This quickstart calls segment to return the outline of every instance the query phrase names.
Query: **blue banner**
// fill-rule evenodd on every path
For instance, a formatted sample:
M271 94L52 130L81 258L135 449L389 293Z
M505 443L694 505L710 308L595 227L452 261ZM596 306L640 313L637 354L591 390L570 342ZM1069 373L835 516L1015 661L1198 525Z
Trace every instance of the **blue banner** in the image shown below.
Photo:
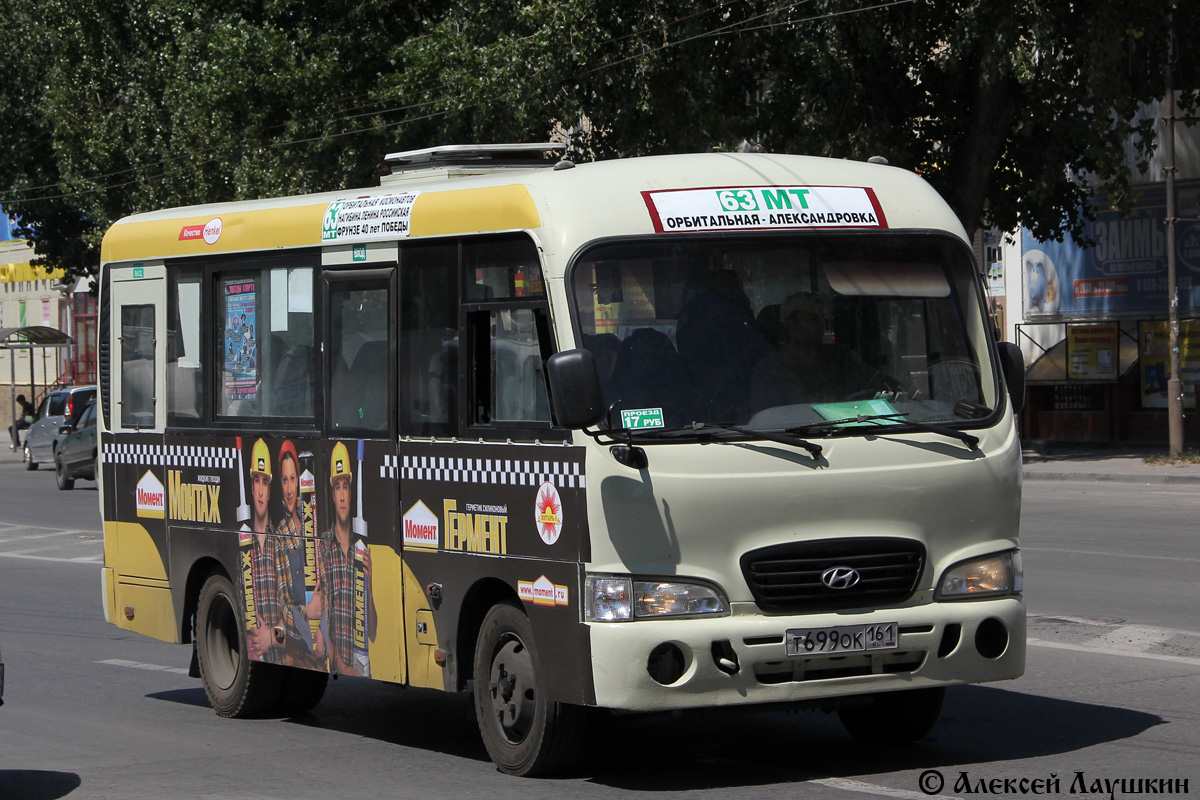
M1061 242L1038 242L1028 230L1022 229L1022 305L1026 320L1042 317L1109 318L1118 314L1166 314L1168 308L1165 208L1165 186L1158 184L1143 190L1131 214L1125 217L1114 211L1100 211L1084 232L1093 244L1086 249L1070 237ZM1180 310L1200 310L1200 225L1179 222L1176 226L1176 272ZM1200 218L1200 183L1177 185L1177 217ZM1103 198L1097 204L1104 208Z

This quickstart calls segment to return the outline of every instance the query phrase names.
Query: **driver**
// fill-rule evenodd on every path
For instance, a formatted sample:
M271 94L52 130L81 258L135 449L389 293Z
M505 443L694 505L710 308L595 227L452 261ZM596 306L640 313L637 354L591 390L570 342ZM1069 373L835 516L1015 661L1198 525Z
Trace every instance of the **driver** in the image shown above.
M789 296L782 305L779 318L786 335L776 351L763 359L755 369L751 386L752 403L756 409L807 403L846 401L851 395L868 387L876 373L848 348L824 339L832 300L831 296L818 293L801 292Z

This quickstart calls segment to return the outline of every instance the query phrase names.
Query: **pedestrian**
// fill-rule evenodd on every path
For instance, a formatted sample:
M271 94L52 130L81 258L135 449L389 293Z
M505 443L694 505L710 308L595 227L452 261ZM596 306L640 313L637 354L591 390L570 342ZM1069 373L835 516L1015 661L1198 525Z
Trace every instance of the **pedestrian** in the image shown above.
M19 431L28 429L33 421L36 411L33 405L27 401L26 397L22 394L18 394L16 398L16 403L19 408L18 414L13 424L9 427L9 431L12 443L11 449L15 450L20 446L19 435Z

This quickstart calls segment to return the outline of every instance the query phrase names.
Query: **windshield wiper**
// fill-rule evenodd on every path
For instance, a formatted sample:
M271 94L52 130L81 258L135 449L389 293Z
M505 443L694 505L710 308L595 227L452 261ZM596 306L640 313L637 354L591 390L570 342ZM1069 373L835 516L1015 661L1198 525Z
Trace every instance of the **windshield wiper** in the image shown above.
M976 449L979 442L979 438L965 431L910 419L903 413L894 413L890 414L864 415L809 424L786 429L788 432L797 433L818 430L833 430L845 425L885 421L885 424L867 426L866 430L874 432L884 429L908 428L941 435L961 441L972 449Z
M639 437L647 437L680 434L694 435L717 441L714 435L724 432L741 434L749 437L803 448L814 458L819 458L823 450L822 446L782 431L748 428L730 424L715 424L696 421L686 425L670 428L645 430L639 433Z

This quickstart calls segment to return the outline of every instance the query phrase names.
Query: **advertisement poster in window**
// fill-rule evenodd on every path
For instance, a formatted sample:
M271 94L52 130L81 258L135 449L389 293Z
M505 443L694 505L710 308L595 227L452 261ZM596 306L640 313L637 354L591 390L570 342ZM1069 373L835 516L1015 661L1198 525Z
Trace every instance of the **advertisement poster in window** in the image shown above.
M224 360L224 389L226 401L256 400L257 374L255 280L225 281L224 288L225 311Z
M1117 355L1119 348L1119 331L1117 322L1067 326L1068 364L1068 379L1086 381L1112 381L1117 379Z
M1167 382L1170 378L1170 355L1168 345L1168 323L1164 321L1140 321L1138 326L1140 387L1143 408L1167 408ZM1180 320L1179 327L1180 367L1183 390L1184 408L1196 409L1196 387L1200 380L1200 320Z

